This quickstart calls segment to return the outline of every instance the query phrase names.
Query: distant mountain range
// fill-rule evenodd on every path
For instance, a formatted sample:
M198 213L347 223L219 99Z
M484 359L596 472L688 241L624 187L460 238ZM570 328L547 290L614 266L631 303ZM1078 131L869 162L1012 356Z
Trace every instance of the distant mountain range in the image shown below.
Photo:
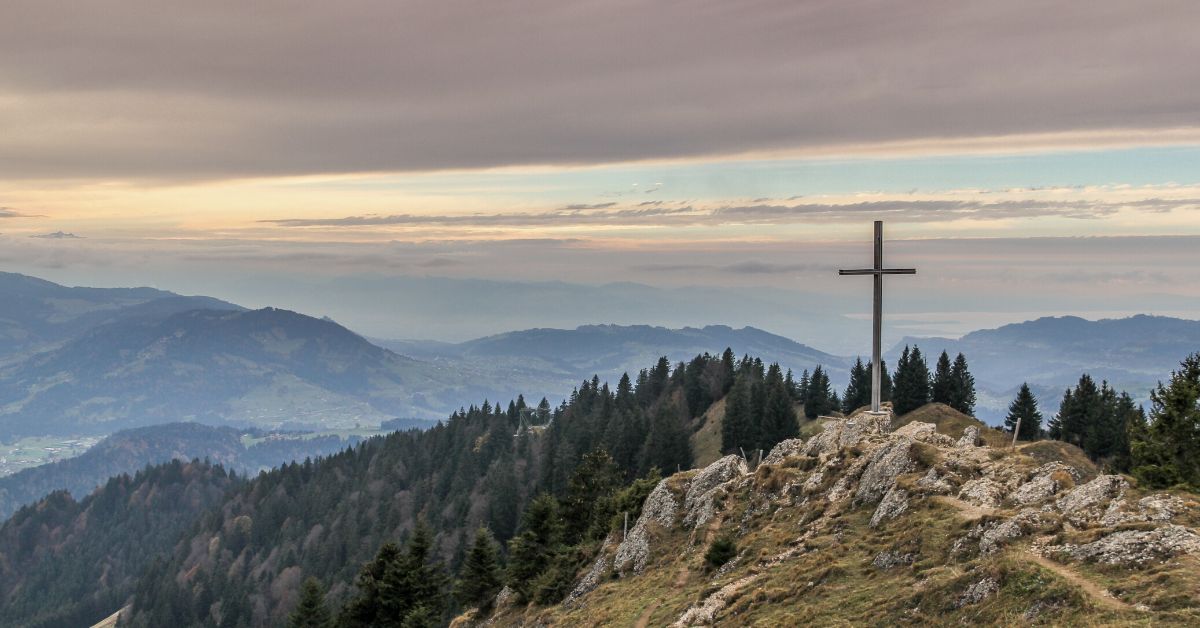
M186 297L153 288L124 288L108 289L64 286L25 275L0 272L0 364L49 348L81 334L89 329L123 319L166 315L195 309L240 310L244 308L220 300L207 297Z
M272 308L253 311L210 297L186 297L150 288L110 289L70 288L22 275L0 274L0 438L46 434L108 434L120 429L178 421L198 421L244 427L314 429L374 426L391 419L444 419L452 410L488 399L502 404L522 393L532 403L544 396L556 403L593 374L611 383L664 355L675 362L728 347L798 371L823 364L837 388L844 386L850 360L755 328L589 325L571 329L529 329L459 343L365 339L332 321ZM1087 372L1141 398L1190 351L1200 350L1200 321L1138 315L1129 319L1090 321L1075 317L1047 318L971 333L961 338L907 338L885 355L892 369L903 344L919 344L932 364L940 350L966 353L979 387L978 416L997 423L1019 383L1029 381L1050 413L1056 409L1061 390Z
M757 329L716 326L675 330L645 326L587 326L572 330L535 329L492 336L460 344L394 341L370 342L330 320L272 308L252 311L208 297L185 297L149 288L119 289L70 288L20 275L0 275L6 337L14 340L0 356L0 438L48 434L108 434L121 429L170 422L191 421L270 429L319 429L377 425L393 419L442 419L455 409L488 399L504 403L523 393L533 402L545 395L556 403L593 374L611 382L665 355L678 362L704 352L716 353L730 347L798 370L823 364L840 373L846 360Z
M892 367L905 344L920 346L931 367L942 350L966 355L981 392L980 417L994 422L1003 415L1012 396L1022 382L1028 382L1041 398L1044 410L1056 411L1064 388L1076 383L1083 372L1098 380L1106 380L1115 387L1127 391L1137 399L1145 401L1151 387L1168 376L1189 353L1200 351L1200 321L1157 316L1139 315L1127 318L1092 321L1072 316L1043 318L970 333L959 339L907 337L886 354Z
M624 373L636 374L638 370L666 355L672 362L686 361L702 353L718 354L728 346L740 357L747 354L794 369L798 376L801 370L823 365L839 374L849 366L847 359L820 351L787 338L750 327L736 329L721 325L676 329L652 326L587 325L571 329L532 329L495 335L456 344L421 341L375 340L378 344L403 354L460 369L485 365L494 372L509 374L517 380L532 380L534 392L550 391L560 396L568 392L582 380L597 375L604 381L615 382Z

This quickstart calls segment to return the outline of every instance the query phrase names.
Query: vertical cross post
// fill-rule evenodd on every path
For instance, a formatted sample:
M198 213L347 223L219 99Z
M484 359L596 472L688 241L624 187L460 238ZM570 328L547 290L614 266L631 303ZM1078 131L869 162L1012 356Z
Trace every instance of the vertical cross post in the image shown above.
M916 269L888 269L883 267L883 221L874 221L874 251L873 268L866 269L839 270L839 275L873 275L873 323L872 346L872 379L871 412L876 413L881 412L881 393L882 371L881 349L882 337L882 314L883 274L916 274Z

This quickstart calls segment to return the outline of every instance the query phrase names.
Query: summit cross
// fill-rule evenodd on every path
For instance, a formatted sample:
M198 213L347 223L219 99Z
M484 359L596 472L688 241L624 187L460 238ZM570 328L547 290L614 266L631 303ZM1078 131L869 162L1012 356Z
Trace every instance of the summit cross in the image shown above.
M881 412L881 343L882 321L882 283L883 275L896 274L916 274L916 269L911 268L901 269L888 269L883 267L883 221L874 221L874 268L862 269L839 270L839 275L872 275L874 280L873 318L872 379L871 412L877 414Z

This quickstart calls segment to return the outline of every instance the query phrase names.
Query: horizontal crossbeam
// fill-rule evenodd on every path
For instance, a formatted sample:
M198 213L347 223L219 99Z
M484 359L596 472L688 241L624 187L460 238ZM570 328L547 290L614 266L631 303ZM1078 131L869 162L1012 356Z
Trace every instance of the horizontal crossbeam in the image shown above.
M839 270L839 275L864 275L887 274L916 274L916 269L913 269L863 269Z

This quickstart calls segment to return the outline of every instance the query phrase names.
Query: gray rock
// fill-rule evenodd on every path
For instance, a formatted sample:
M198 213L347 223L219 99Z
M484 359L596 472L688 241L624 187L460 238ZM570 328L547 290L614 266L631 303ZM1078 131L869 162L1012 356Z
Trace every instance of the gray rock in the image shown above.
M870 526L873 528L877 527L883 522L894 518L907 511L909 504L907 491L894 486L886 494L877 507L870 521Z
M961 608L968 605L976 604L993 595L999 591L999 582L995 579L990 577L986 577L969 586L958 599L955 604L955 608Z
M996 552L1010 541L1021 537L1042 524L1042 519L1040 511L1027 509L1022 511L1015 516L1001 522L995 523L987 527L980 537L979 547L982 555L988 555Z
M1071 477L1073 481L1079 479L1080 475L1077 470L1059 462L1051 462L1040 467L1035 471L1031 480L1021 485L1012 495L1013 501L1022 506L1039 503L1050 499L1066 486L1055 477L1056 475L1060 476L1064 473Z
M763 459L762 464L776 465L785 461L787 457L801 455L805 444L803 439L789 439L782 441L772 448L768 455Z
M901 553L897 551L883 551L876 555L872 563L877 569L889 569L897 567L910 565L914 562L916 555L912 553Z
M905 436L917 441L924 442L940 446L950 446L954 444L953 439L937 432L935 424L914 421L898 428L891 433L895 435Z
M960 491L958 497L964 501L987 508L996 508L1003 499L1005 489L1003 485L993 480L986 478L981 478L966 482Z
M1081 545L1068 544L1046 547L1047 553L1064 555L1072 559L1128 567L1137 567L1165 560L1183 554L1192 554L1200 552L1200 535L1188 528L1177 525L1170 525L1148 531L1130 530L1117 532L1106 536L1094 542Z
M914 464L910 454L914 442L907 437L899 436L873 452L861 477L854 499L859 503L876 503L893 487L898 476L911 470Z
M516 596L516 591L509 586L505 585L498 593L494 602L494 607L498 610L506 608L515 602Z
M611 533L605 539L598 555L591 568L577 584L575 588L569 593L563 603L566 607L572 605L581 598L595 589L600 583L609 566L610 560L608 550L615 541L615 533Z
M1113 500L1121 499L1129 486L1127 481L1119 475L1102 475L1085 484L1078 486L1056 501L1056 507L1067 516L1071 522L1080 525L1092 520L1098 520L1102 518L1109 503Z
M749 470L744 460L739 455L728 455L712 463L693 477L684 500L684 517L683 522L685 526L698 527L705 524L715 516L714 498L724 484L730 480L745 475Z
M618 547L613 562L614 567L623 574L630 569L635 573L641 573L644 569L650 553L650 526L655 525L665 528L673 527L679 506L668 486L669 478L662 480L646 499L642 512L634 526Z
M964 429L963 433L959 440L957 441L955 446L960 448L971 447L975 447L980 438L980 430L977 426L971 425Z
M917 483L917 487L928 493L939 494L947 494L953 491L953 487L944 479L938 473L935 468L930 468L926 474Z

